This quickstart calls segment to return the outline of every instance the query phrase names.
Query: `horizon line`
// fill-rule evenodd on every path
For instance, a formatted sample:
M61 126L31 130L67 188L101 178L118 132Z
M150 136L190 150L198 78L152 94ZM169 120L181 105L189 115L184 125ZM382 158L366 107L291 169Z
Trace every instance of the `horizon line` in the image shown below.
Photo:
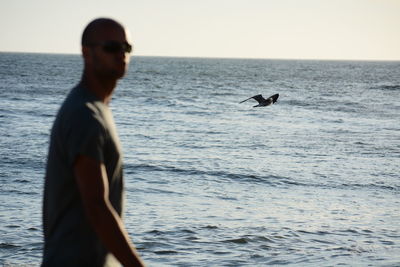
M275 57L277 58L271 57L270 58L264 57L239 57L223 56L219 57L215 56L182 56L160 55L133 54L131 57L143 57L166 58L175 58L198 59L221 59L256 60L280 60L297 61L295 60L302 61L347 61L370 62L400 62L400 59L360 59L362 58L354 59L348 59L342 58L344 59L330 58L283 58ZM80 56L80 53L66 52L39 52L17 51L0 51L0 53L29 54L55 55L73 55Z

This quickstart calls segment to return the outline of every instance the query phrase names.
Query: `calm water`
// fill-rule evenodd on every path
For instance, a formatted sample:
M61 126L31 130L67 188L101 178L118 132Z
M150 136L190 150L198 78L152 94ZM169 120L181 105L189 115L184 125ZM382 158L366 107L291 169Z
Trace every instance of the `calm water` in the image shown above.
M112 103L112 107L124 150L127 195L125 222L135 244L148 266L263 266L272 265L307 266L400 266L400 62L293 61L283 60L199 59L135 57L126 78L120 82ZM0 266L40 265L42 247L41 204L44 170L50 129L57 109L69 90L79 79L82 68L81 57L67 55L13 54L0 53L0 185ZM263 108L252 108L254 102L237 103L259 92L266 96L279 92L280 98L275 105Z

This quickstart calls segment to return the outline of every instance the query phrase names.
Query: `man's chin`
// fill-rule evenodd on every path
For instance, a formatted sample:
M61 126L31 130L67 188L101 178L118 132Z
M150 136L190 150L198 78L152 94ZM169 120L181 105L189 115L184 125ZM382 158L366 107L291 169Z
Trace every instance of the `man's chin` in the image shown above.
M119 79L125 76L127 70L124 68L122 69L120 69L113 72L112 75L114 78Z
M124 75L125 77L125 75L127 71L127 66L128 65L125 64L121 65L121 66L117 71L118 76L119 74L119 78L122 78Z

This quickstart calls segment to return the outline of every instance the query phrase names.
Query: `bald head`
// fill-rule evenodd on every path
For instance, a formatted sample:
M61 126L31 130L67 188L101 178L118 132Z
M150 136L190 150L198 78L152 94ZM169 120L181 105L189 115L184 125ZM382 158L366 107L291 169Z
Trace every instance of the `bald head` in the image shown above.
M101 36L104 31L112 28L113 29L120 29L121 31L125 31L123 26L118 22L112 19L106 18L98 18L89 23L86 27L82 35L82 37L81 42L82 46L88 46L93 43L97 42L99 37Z
M83 82L93 81L95 85L99 81L103 84L109 83L109 87L113 89L115 86L117 80L123 77L126 72L130 59L130 53L132 48L128 32L125 29L120 23L112 19L106 18L98 18L89 23L83 31L81 43L82 45L82 54L84 61L84 67Z

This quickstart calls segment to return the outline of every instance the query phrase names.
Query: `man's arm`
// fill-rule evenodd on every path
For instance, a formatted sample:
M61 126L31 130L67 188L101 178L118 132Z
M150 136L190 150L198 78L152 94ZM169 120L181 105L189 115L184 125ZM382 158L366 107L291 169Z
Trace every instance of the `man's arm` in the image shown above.
M97 161L86 156L81 155L77 157L74 166L74 171L87 218L100 239L108 250L125 266L145 266L137 253L131 241L120 217L112 206L108 198L109 190L107 175L104 164Z

